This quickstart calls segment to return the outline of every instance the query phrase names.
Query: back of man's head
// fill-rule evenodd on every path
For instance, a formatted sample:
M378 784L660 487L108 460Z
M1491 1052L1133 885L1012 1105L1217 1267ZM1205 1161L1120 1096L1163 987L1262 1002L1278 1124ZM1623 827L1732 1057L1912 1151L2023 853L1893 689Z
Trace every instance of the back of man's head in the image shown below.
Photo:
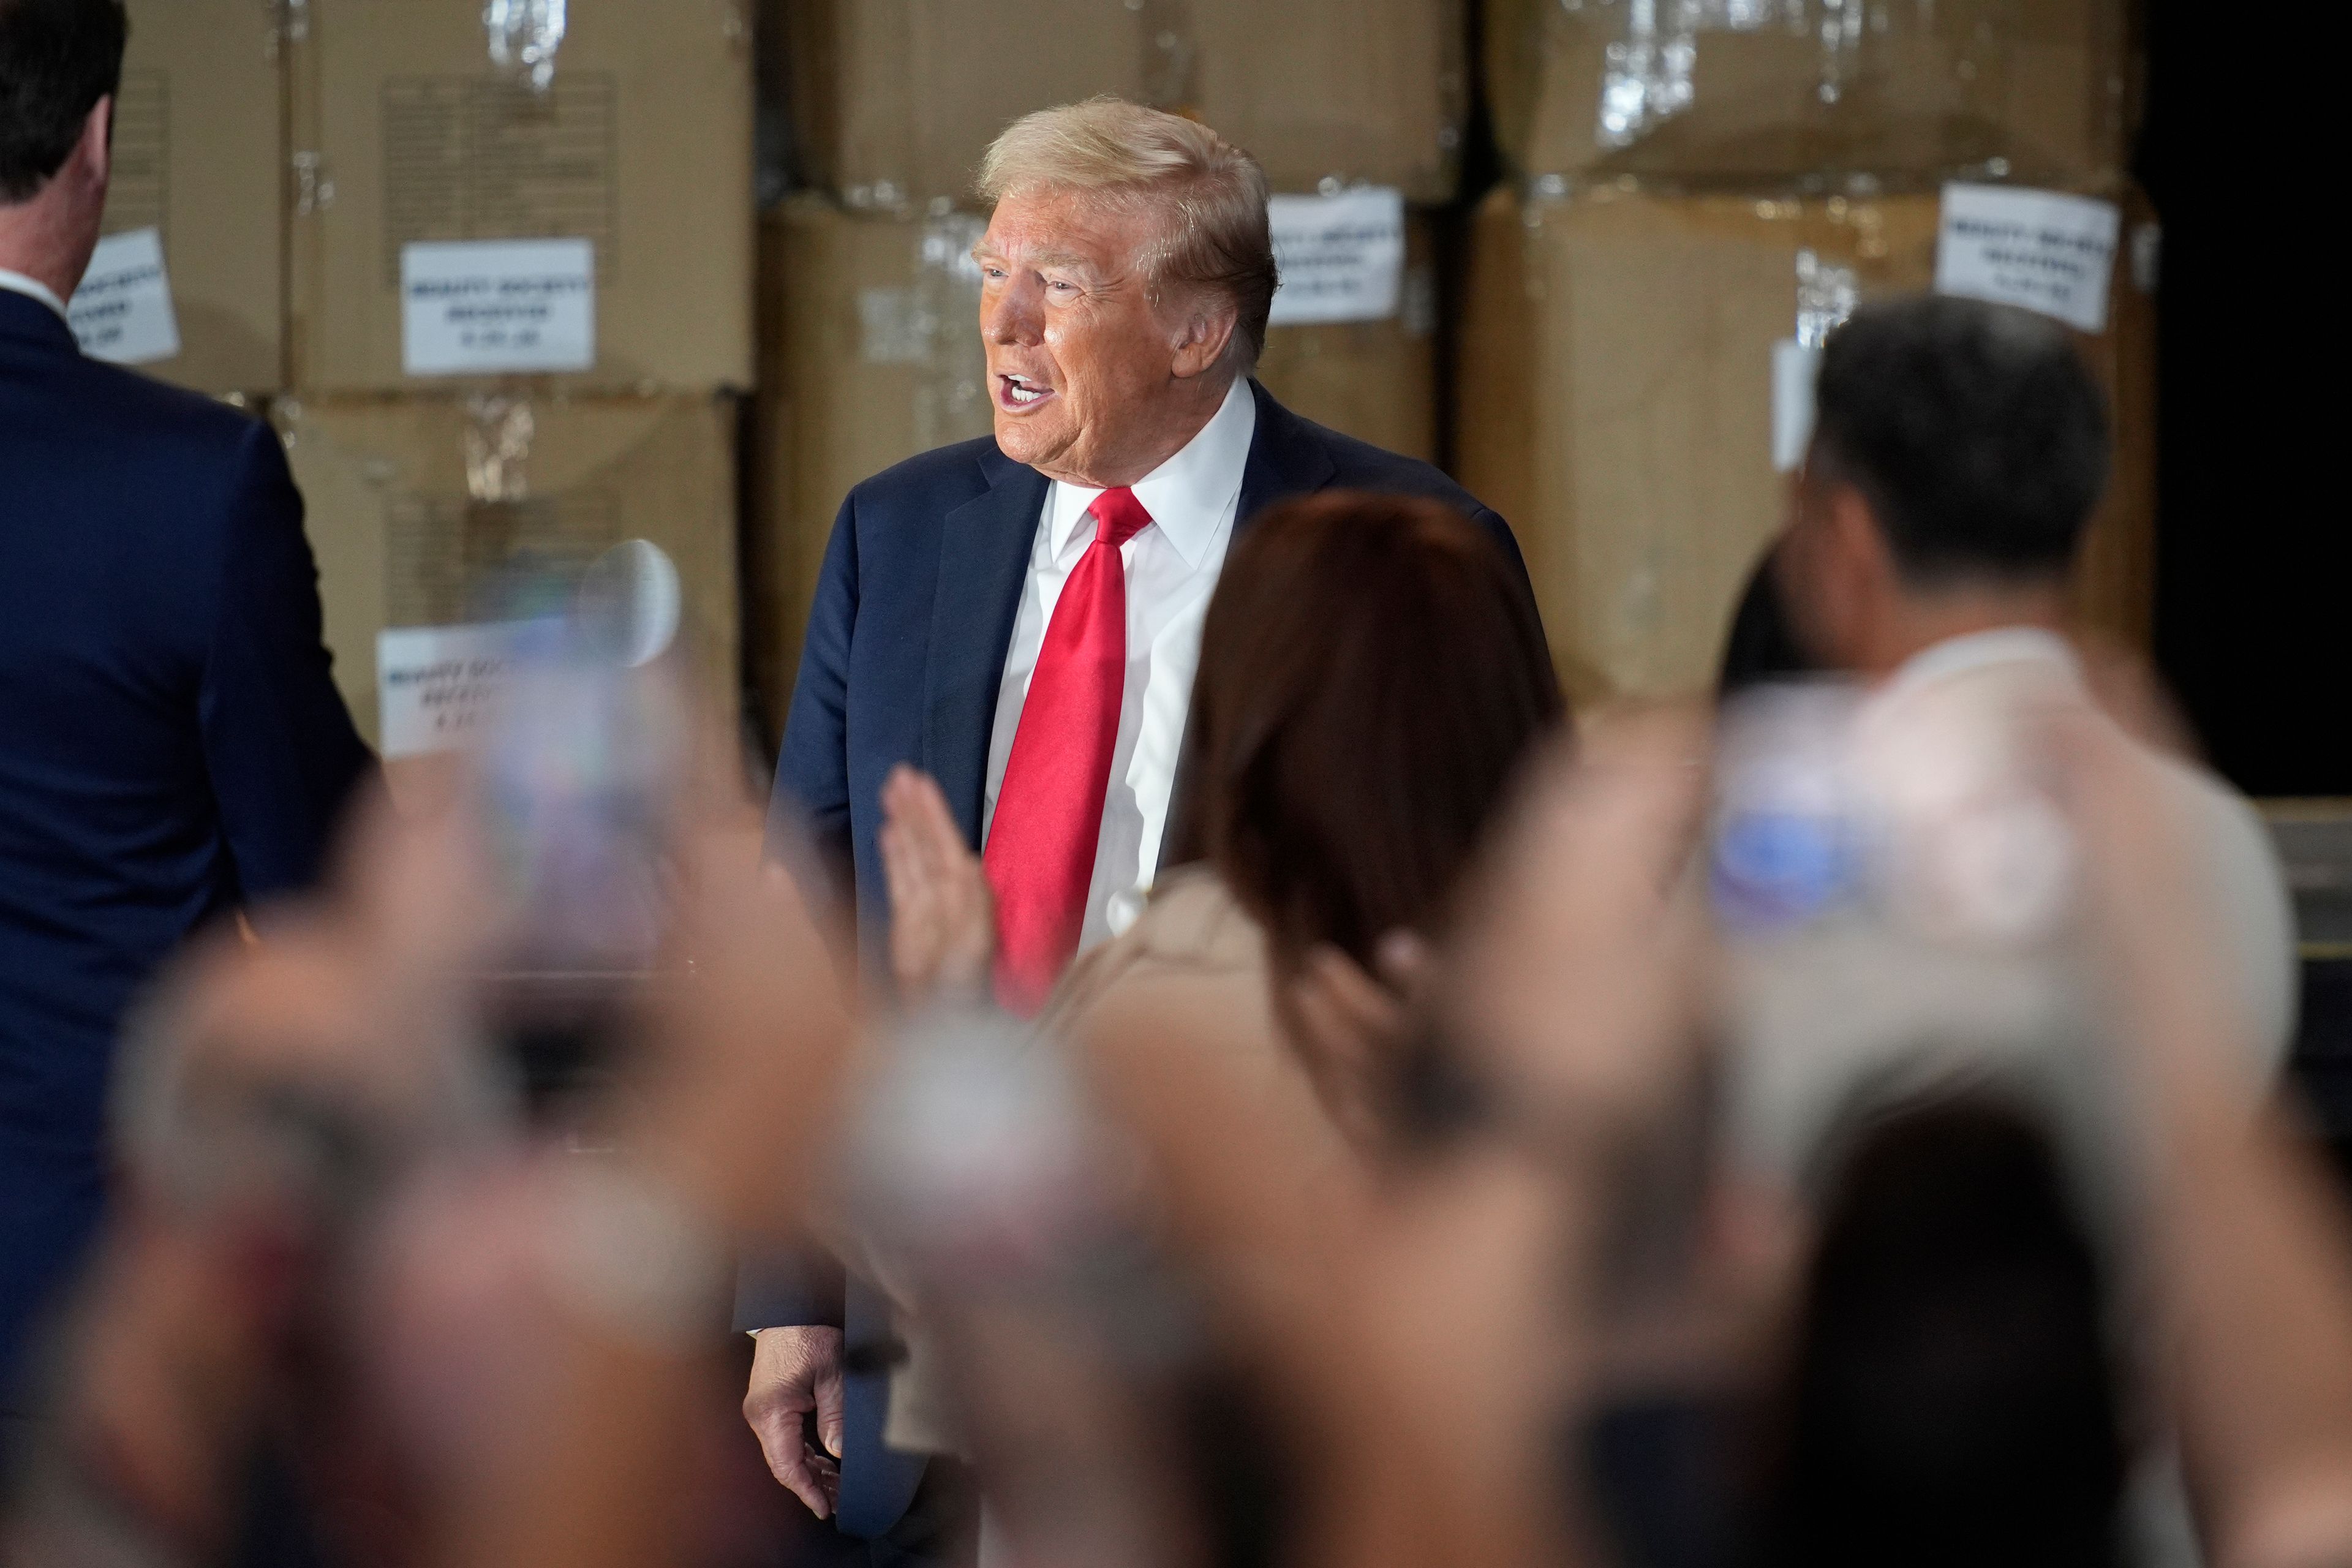
M98 101L118 91L129 25L122 0L0 0L0 205L30 200L67 162Z
M2108 426L2104 396L2070 338L2054 321L2016 308L1959 298L1922 295L1865 306L1831 336L1822 362L1811 468L1817 480L1850 484L1866 500L1905 584L1924 591L1961 582L2016 582L2056 578L2067 572L2107 479Z

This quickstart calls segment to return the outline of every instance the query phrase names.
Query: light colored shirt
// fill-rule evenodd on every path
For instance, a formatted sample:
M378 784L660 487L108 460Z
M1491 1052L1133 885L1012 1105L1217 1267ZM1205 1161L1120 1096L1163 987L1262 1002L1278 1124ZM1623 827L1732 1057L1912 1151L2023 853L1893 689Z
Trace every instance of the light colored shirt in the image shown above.
M2293 1046L2298 1014L2298 963L2294 910L2274 846L2252 805L2211 773L2179 758L2138 746L2202 853L2203 885L2212 910L2212 925L2229 945L2239 981L2242 1030L2261 1054L2256 1068L2265 1081L2278 1071ZM1923 649L1896 669L1872 695L1872 706L1882 710L1961 682L2027 700L2039 686L2086 696L2084 668L2072 645L2056 633L2038 627L2009 626L1954 637Z
M1119 722L1080 942L1081 952L1126 930L1140 910L1159 862L1198 661L1202 626L1231 540L1257 415L1247 378L1237 378L1218 411L1187 446L1131 488L1153 522L1121 547L1127 601L1127 668ZM1055 481L1045 498L1008 653L996 709L986 775L982 840L991 827L1028 690L1062 587L1097 536L1087 510L1102 491Z
M2062 673L2070 683L2080 686L2082 675L2080 660L2070 643L2056 633L2042 627L2021 626L2001 627L1948 637L1922 649L1893 672L1877 690L1878 700L1888 701L1956 676L2003 664L2037 662L2056 667L2051 673Z
M67 304L48 287L31 277L5 268L0 268L0 290L22 294L44 303L62 321L69 320Z

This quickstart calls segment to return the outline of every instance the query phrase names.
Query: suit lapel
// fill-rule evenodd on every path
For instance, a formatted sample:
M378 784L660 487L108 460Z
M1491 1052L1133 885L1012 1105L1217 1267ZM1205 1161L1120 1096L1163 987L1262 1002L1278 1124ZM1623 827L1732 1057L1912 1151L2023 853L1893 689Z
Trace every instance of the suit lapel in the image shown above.
M1244 474L1234 525L1236 537L1263 513L1281 502L1314 493L1325 488L1337 472L1328 452L1307 423L1281 405L1253 378L1257 420ZM1189 732L1181 746L1158 868L1162 872L1200 858L1206 847L1196 842L1192 816L1193 795L1199 786L1197 750Z
M947 514L943 524L926 679L921 765L938 780L970 843L979 844L991 733L1005 659L1049 480L992 449L979 460L991 489Z

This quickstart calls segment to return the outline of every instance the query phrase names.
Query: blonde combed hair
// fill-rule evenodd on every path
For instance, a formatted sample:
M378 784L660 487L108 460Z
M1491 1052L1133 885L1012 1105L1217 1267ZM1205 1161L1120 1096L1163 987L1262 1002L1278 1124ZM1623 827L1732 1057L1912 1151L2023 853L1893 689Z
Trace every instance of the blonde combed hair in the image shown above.
M1271 303L1278 279L1270 234L1267 181L1256 160L1197 121L1106 96L1031 113L1012 124L990 147L981 165L978 194L992 205L1022 189L1050 187L1091 193L1109 204L1160 216L1162 236L1144 258L1153 286L1209 290L1232 303L1237 322L1229 355L1246 373L1262 354Z

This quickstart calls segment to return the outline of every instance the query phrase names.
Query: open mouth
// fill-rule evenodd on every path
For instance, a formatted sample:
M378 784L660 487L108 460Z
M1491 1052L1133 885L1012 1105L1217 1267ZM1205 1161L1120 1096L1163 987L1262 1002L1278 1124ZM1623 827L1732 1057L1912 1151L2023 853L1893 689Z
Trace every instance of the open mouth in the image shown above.
M1056 395L1054 389L1023 375L1001 374L995 377L999 406L1016 411L1031 408Z

